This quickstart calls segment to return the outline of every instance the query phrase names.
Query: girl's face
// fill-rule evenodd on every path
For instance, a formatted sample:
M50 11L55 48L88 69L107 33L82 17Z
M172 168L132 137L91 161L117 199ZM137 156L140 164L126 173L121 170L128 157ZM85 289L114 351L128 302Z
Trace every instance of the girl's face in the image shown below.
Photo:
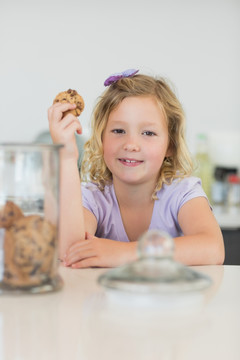
M162 110L154 97L139 97L130 97L126 98L110 113L106 128L103 135L103 149L105 162L113 177L114 182L119 181L129 184L135 184L148 183L155 186L158 174L164 159L168 155L168 130L166 120Z

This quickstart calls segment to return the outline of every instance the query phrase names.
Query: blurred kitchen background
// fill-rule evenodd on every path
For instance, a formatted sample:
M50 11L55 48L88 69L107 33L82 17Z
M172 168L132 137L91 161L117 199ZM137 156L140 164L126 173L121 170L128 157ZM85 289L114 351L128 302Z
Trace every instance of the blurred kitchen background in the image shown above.
M89 135L89 126L92 110L97 98L104 90L103 82L110 74L130 68L137 68L143 73L162 76L170 80L185 110L187 121L186 131L189 148L198 165L197 173L202 176L205 189L208 193L216 215L227 239L234 235L234 243L240 244L240 179L240 37L240 0L123 0L119 1L109 0L66 0L0 0L0 38L1 42L0 65L0 142L28 142L38 140L49 141L48 132L47 110L57 93L69 88L76 89L85 99L85 109L80 118L83 128L83 137L79 139L80 148Z

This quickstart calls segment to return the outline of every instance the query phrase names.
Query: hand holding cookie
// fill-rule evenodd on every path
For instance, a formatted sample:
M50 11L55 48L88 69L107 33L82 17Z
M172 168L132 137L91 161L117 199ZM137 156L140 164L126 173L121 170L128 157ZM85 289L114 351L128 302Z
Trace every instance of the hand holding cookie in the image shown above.
M84 108L84 102L82 97L78 94L76 90L69 89L69 90L61 92L54 98L53 104L48 111L49 127L52 139L54 143L62 143L65 147L63 151L69 155L74 154L74 156L78 157L78 152L75 139L74 132L81 134L82 128L80 123L77 118L82 112Z

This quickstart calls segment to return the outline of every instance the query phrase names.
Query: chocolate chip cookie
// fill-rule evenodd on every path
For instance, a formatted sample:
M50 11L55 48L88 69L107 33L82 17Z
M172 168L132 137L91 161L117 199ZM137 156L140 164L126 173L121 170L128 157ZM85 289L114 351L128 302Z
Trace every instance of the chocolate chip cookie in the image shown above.
M14 222L11 227L5 230L4 245L4 274L3 279L4 283L11 286L26 287L40 285L54 275L55 264L56 228L49 222L40 216L36 215L31 215L19 219Z
M76 90L69 89L66 91L60 92L56 97L53 102L53 104L58 102L65 103L67 102L76 104L76 108L75 109L66 111L64 114L65 115L69 113L71 113L75 116L80 116L80 115L84 109L84 102L82 97L78 94Z
M0 228L7 228L11 226L15 220L16 220L24 216L22 211L16 204L11 201L7 201L4 205L0 206Z

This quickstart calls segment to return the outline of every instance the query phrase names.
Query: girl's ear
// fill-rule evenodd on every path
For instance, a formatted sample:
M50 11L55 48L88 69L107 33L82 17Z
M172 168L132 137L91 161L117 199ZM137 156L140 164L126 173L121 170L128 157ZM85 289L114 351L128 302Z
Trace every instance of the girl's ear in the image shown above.
M165 157L171 157L173 154L172 144L170 142L169 145L165 155Z

